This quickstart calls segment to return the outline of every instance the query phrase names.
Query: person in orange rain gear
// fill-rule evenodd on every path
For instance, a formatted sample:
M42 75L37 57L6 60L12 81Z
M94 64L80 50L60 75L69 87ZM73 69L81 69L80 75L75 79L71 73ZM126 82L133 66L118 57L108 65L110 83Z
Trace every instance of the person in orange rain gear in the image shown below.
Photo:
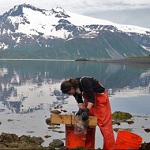
M98 125L102 134L104 142L103 147L104 150L111 150L115 149L115 142L113 130L112 125L112 118L110 104L109 100L108 95L105 89L99 81L91 77L84 76L84 77L75 78L71 78L62 82L60 88L62 92L63 93L74 96L78 104L79 109L76 115L82 115L82 120L85 121L89 119L89 115L94 116L96 116L98 119ZM84 98L84 102L82 98L82 96Z

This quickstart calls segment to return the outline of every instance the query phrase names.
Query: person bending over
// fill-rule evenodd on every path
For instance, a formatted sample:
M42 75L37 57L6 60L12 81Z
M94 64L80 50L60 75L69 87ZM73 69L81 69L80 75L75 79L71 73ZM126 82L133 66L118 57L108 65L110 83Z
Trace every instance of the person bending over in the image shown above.
M94 116L96 116L98 119L98 123L97 123L99 127L103 137L103 149L106 150L111 150L115 149L115 142L112 124L112 120L111 109L108 94L106 90L98 80L92 77L88 77L84 76L83 77L75 78L71 78L62 82L60 88L62 92L63 93L74 96L78 104L79 109L76 115L82 115L82 120L85 121L89 119L89 115ZM83 100L82 98L83 96Z

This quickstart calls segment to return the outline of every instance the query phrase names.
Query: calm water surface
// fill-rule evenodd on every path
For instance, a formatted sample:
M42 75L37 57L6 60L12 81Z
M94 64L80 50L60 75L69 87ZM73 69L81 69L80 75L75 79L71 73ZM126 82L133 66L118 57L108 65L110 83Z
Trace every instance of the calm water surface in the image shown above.
M47 134L51 134L51 139L44 139L48 142L55 138L58 138L59 135L51 132L48 127L45 123L45 119L49 117L50 115L49 111L60 104L64 107L60 109L65 109L70 113L77 110L77 106L75 101L72 97L68 97L60 92L60 83L64 80L71 77L90 76L97 78L106 88L109 94L112 108L112 112L119 111L124 111L132 113L134 115L139 115L150 116L150 67L142 65L131 65L116 64L106 63L94 62L64 61L52 61L27 60L4 60L0 60L0 112L1 132L15 133L19 135L26 134L34 135L43 137ZM101 140L101 136L97 135L97 140ZM9 119L13 120L8 122L8 118ZM64 138L64 134L60 136ZM149 135L145 135L146 138ZM99 146L98 144L95 145Z

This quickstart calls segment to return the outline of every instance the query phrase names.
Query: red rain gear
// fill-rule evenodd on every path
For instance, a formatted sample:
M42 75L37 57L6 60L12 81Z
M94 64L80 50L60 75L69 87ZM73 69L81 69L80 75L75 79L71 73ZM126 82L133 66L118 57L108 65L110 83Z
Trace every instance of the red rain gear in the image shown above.
M98 125L103 136L104 142L103 146L103 150L111 150L115 149L115 141L113 132L112 123L112 118L110 104L107 92L105 90L105 92L101 94L97 93L95 93L95 101L91 109L90 110L89 115L94 116L96 116L98 119ZM85 91L83 95L84 99L85 107L87 107L88 99L87 101L87 97Z

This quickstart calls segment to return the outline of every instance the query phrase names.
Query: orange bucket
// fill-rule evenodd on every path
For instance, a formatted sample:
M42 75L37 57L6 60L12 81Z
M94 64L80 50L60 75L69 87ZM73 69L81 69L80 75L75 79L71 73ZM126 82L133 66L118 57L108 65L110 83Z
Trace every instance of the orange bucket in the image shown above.
M117 150L121 149L122 150L130 150L128 149L133 150L138 150L140 147L142 143L142 138L138 135L128 131L123 130L119 130L116 140L116 142L115 149Z
M90 149L94 149L95 145L95 133L96 129L94 126L93 128L91 127L92 128L88 127L87 130L87 134L75 134L74 131L74 126L70 126L66 125L66 148L70 149L75 148L79 146L80 146L84 148Z

